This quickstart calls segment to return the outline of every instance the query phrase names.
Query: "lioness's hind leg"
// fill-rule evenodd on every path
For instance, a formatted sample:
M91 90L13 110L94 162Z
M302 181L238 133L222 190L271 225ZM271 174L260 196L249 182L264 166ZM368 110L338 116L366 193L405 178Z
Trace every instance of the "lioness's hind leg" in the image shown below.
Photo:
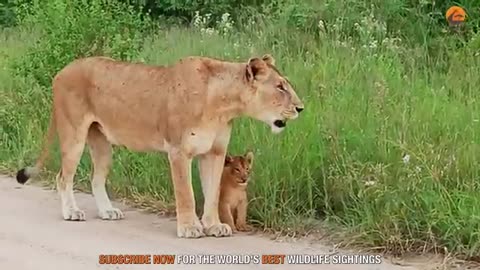
M124 215L121 210L113 207L106 191L105 185L112 159L112 150L111 145L98 128L98 124L94 123L89 130L87 140L87 144L89 145L90 153L93 165L93 171L91 183L92 185L92 192L94 196L98 210L98 213L101 218L105 220L115 220L122 219Z
M63 219L67 220L82 221L86 219L84 211L79 209L76 203L73 192L73 182L75 173L82 154L84 149L86 137L86 129L83 133L81 128L75 129L67 124L63 125L59 125L58 131L61 151L61 157L62 163L60 172L57 176L57 189L61 198Z

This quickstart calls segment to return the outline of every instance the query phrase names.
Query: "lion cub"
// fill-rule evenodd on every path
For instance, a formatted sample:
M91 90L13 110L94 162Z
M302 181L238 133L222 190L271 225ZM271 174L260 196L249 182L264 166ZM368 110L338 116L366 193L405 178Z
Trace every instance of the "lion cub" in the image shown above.
M229 225L232 229L232 231L247 231L251 230L251 227L247 225L246 220L248 200L247 199L247 185L249 181L250 171L253 160L253 152L249 151L244 156L226 156L221 181L219 203L219 215L221 222Z

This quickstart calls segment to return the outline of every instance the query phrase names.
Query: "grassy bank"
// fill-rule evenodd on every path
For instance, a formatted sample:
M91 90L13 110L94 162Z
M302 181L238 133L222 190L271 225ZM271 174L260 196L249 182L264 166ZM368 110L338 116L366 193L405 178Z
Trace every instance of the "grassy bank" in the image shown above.
M229 152L242 153L248 148L255 150L254 179L249 191L252 200L248 218L262 228L288 231L309 231L321 221L349 236L345 243L381 247L391 252L439 249L471 258L480 258L480 187L478 163L480 156L480 107L478 103L480 76L479 36L474 35L466 41L449 32L438 33L432 42L413 42L418 36L394 36L384 29L385 20L367 14L355 21L351 39L338 26L319 23L314 34L292 29L286 21L254 23L242 31L232 27L228 18L210 29L200 19L189 27L163 27L141 21L134 12L127 12L120 8L101 13L102 7L94 7L83 13L61 5L62 1L53 1L51 5L25 16L18 27L1 31L0 56L0 169L11 172L36 159L49 116L50 94L49 81L52 75L73 58L81 55L104 54L119 58L158 64L167 64L187 55L202 55L242 61L253 55L272 54L276 59L279 67L293 83L306 104L305 113L281 135L273 136L263 124L246 119L236 120ZM115 194L151 203L158 208L173 208L173 191L165 155L133 153L123 149L116 149L109 187ZM78 169L77 184L88 188L90 167L89 155L85 154ZM59 169L58 149L56 145L54 156L47 169L52 173ZM197 171L194 167L194 183L196 195L201 195ZM98 18L94 20L88 18L95 13Z

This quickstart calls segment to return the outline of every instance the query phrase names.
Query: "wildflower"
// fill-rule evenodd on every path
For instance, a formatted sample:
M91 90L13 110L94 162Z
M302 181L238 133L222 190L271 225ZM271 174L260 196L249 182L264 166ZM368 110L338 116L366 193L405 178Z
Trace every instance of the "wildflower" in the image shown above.
M404 164L408 164L410 160L410 155L406 154L405 154L402 159L404 163Z
M222 14L221 18L222 20L222 22L228 22L229 20L230 15L227 11L227 13Z
M325 25L323 20L319 20L318 25L318 29L319 27L320 32L325 32Z
M376 182L374 181L365 181L364 185L365 183L365 186L372 186L376 184Z
M205 30L205 34L209 35L213 35L215 32L216 31L212 28L206 28Z
M202 22L202 18L199 13L199 11L196 11L194 16L193 23L193 24L195 28L199 28L201 26Z

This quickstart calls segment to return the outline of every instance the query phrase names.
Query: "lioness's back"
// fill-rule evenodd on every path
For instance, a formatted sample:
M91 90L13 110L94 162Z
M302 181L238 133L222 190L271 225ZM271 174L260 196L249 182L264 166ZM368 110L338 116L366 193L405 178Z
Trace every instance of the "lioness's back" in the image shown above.
M53 81L54 101L57 112L66 115L72 115L81 120L74 120L81 123L85 117L99 124L102 130L112 143L125 145L129 148L139 150L145 150L150 148L161 149L165 146L164 139L173 144L172 137L181 140L180 130L199 122L207 106L206 95L209 71L205 69L203 58L190 57L169 66L156 66L139 63L133 63L118 61L105 57L89 57L74 61L59 72Z

